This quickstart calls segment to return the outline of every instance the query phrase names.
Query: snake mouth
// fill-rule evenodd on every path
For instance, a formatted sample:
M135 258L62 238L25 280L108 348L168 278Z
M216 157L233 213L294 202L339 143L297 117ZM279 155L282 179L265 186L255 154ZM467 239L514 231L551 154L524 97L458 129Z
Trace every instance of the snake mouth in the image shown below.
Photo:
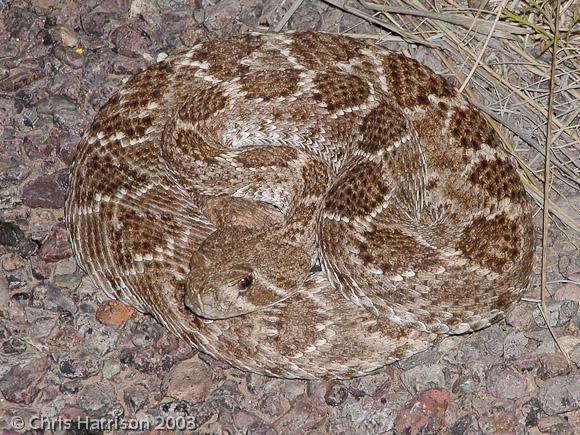
M227 293L219 292L216 288L204 286L205 287L195 287L189 286L185 298L185 306L195 314L200 317L211 320L224 320L246 314L256 310L256 307L247 301L245 301L241 292L231 289Z

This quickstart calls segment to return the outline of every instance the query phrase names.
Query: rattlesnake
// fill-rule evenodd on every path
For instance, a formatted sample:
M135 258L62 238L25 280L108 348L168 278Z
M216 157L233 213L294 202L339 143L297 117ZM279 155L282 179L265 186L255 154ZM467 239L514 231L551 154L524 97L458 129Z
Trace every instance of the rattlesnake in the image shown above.
M429 347L441 337L480 329L499 319L531 283L533 233L527 196L511 161L493 129L446 80L414 60L347 37L317 33L251 34L205 43L156 64L132 78L102 108L84 134L71 170L66 206L67 224L78 263L106 293L153 315L168 328L203 351L243 369L281 378L356 377Z

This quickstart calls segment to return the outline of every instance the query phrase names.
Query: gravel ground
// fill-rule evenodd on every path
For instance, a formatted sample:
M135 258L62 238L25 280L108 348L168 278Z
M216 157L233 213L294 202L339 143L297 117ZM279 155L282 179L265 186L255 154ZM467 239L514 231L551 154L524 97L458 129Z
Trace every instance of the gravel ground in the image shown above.
M0 0L0 399L0 429L4 433L42 427L48 431L69 428L77 433L127 432L132 429L185 427L198 433L255 433L260 434L331 433L469 434L490 433L572 434L580 425L580 348L578 307L580 288L571 281L580 268L577 247L555 227L550 233L551 252L548 267L553 297L547 301L552 325L573 362L569 365L557 350L534 303L522 301L504 321L474 335L449 338L431 350L363 378L340 382L279 380L241 372L196 351L167 332L151 318L110 301L76 268L62 220L68 169L81 134L93 114L122 83L125 78L164 57L197 42L277 23L292 2L244 0L40 0L20 1ZM358 33L375 33L371 27L320 2L305 1L289 21L289 29L342 31L355 25ZM132 427L113 426L114 419L119 418ZM538 298L537 287L526 296Z

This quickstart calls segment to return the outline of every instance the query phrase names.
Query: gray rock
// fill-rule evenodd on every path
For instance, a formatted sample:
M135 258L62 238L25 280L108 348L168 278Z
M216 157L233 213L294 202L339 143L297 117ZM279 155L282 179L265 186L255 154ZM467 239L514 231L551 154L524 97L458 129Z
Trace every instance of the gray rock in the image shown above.
M469 373L465 373L458 377L454 383L451 390L455 393L460 393L460 392L469 394L474 393L478 390L481 385L479 381L474 378L473 374Z
M9 222L0 221L0 245L7 247L11 250L19 253L22 257L27 258L31 256L38 248L38 245L24 234L16 224Z
M326 403L331 406L337 406L341 405L345 402L348 397L348 390L340 383L336 382L329 385L327 389L326 393L324 397Z
M546 304L548 318L551 327L558 327L566 325L571 319L577 315L578 311L578 301L563 300L565 301L558 301L550 302ZM540 312L537 308L533 313L534 320L538 326L545 328L545 322Z
M159 376L163 376L172 368L175 363L175 359L168 355L160 355L156 353L152 353L149 349L139 347L123 349L120 353L119 358L120 363L130 367L140 372L147 374L156 374Z
M96 417L122 417L124 413L123 408L114 402L116 397L114 385L108 382L101 382L96 384L84 386L78 395L78 405L84 412L80 415L92 415Z
M208 29L220 36L224 37L233 33L239 28L239 24L236 21L241 9L239 0L224 0L222 1L218 1L206 9L206 15L205 24Z
M0 379L0 389L5 399L11 402L28 405L32 403L36 397L39 391L41 381L44 377L50 365L48 355L26 364L24 367L14 366Z
M113 349L119 338L119 334L118 330L112 327L99 323L96 319L94 313L80 313L76 319L76 324L78 331L84 339L83 348L91 352L95 352L100 355L103 355L109 352Z
M488 389L497 397L501 399L516 399L522 397L526 394L527 386L526 379L519 372L515 371L512 367L508 367L502 364L498 364L491 367L488 371L486 377Z
M557 376L568 374L570 371L570 366L567 361L563 354L559 353L552 353L540 355L539 360L539 366L538 375L541 379L545 379Z
M63 110L71 110L69 111L77 110L76 102L69 97L62 95L53 95L45 98L39 101L36 107L38 112L40 113L52 115L55 112Z
M307 382L299 380L291 380L289 381L284 381L280 382L280 387L281 393L286 399L291 405L300 397L306 393ZM276 382L271 382L270 386L276 385Z
M118 53L124 56L135 58L142 57L144 53L148 53L151 49L151 42L150 37L151 31L145 23L140 23L140 25L122 25L118 27L112 32L110 37Z
M111 359L106 359L103 364L102 373L104 378L107 379L111 379L115 377L121 370L121 366L119 362L115 360Z
M539 399L536 396L528 401L523 405L521 410L524 418L524 422L525 426L530 427L536 426L538 422L539 417L541 413L541 407Z
M6 278L8 283L8 287L11 291L28 294L26 287L30 281L31 277L29 270L22 268L24 269L15 270L10 272L6 274ZM15 294L14 293L12 297L13 299L17 298Z
M392 368L387 368L372 375L363 377L352 380L348 380L343 382L348 389L351 395L358 397L366 396L377 397L384 393L392 383L392 378L394 371Z
M580 375L574 375L572 376L561 376L548 379L540 389L539 397L541 406L545 413L549 415L553 415L576 410L578 408L580 400Z
M64 206L65 194L65 187L58 182L54 176L41 176L24 186L22 194L22 202L26 205L33 208L61 208Z
M298 31L314 31L320 28L322 21L322 17L320 12L315 4L304 2L296 11L289 20L288 27L293 30Z
M58 262L55 266L54 271L55 275L68 275L73 274L78 271L76 260L71 256L70 258L64 259Z
M432 365L423 365L417 366L405 371L401 375L401 379L407 390L414 395L428 389L435 388L442 388L447 386L448 380L445 367L437 363Z
M83 275L82 273L72 273L74 274L55 275L52 280L52 282L55 286L71 290L75 290L79 286L82 281Z
M44 242L39 250L38 255L46 262L56 262L60 260L72 256L72 250L68 238L68 234L63 224L58 224L51 229L48 238Z
M283 408L279 396L275 394L270 393L262 396L259 401L258 406L259 410L265 415L271 417L276 417L280 416L283 412Z
M164 380L164 386L169 396L178 400L183 400L194 403L200 403L205 401L209 396L213 388L219 384L219 379L213 379L212 370L209 366L197 357L192 358L181 362L174 366Z
M104 8L97 7L90 11L83 20L83 29L90 35L97 36L97 37L109 32L111 25L111 21L122 15L113 9L113 5L109 4L109 6Z
M559 416L542 416L538 422L538 429L543 433L547 433L559 435L566 435L575 433L573 428L569 421ZM576 426L576 430L578 429Z
M510 309L506 315L506 323L511 326L512 326L518 331L529 331L531 327L536 327L533 311L537 311L535 307L529 303L520 303L515 305L512 309Z
M40 280L45 280L49 278L52 272L53 267L51 263L48 263L38 256L34 256L30 259L31 265L31 269L32 275L35 279Z
M496 324L478 333L484 341L485 345L485 349L491 354L495 356L502 356L504 349L504 341L507 334L503 326Z
M26 351L27 345L25 341L20 338L12 336L2 342L2 352L6 354L21 354Z
M260 24L259 21L262 15L264 4L263 0L241 0L240 3L241 8L240 17L240 21L246 25L250 27L255 27Z
M143 408L148 402L148 393L147 388L141 385L133 385L128 388L123 392L123 396L124 402L131 413L133 413Z
M77 394L80 390L82 386L80 379L76 379L71 381L67 382L61 384L59 388L60 392L61 392L68 395L72 395Z
M441 356L436 347L425 350L426 351L415 354L407 358L402 359L393 364L396 367L406 370L417 366L422 365L436 364Z
M101 371L102 363L98 355L89 353L80 353L76 354L68 354L61 357L58 364L61 375L66 378L88 378L96 375Z
M38 308L44 308L50 310L67 311L73 314L76 313L77 309L76 305L73 300L58 287L50 284L42 284L33 288L32 293L32 306Z
M28 307L26 309L26 316L29 323L28 334L32 337L43 340L49 336L57 324L58 314Z
M450 435L478 435L482 433L480 429L477 421L477 417L472 414L468 414L461 417L455 421L446 433Z
M307 392L308 396L316 400L323 400L330 385L333 381L319 380L309 380L307 384Z
M530 351L526 347L529 341L525 334L521 332L514 331L506 336L503 346L504 350L504 358L507 360L511 360L516 359L528 353Z
M143 347L152 347L154 343L159 335L162 329L159 323L154 320L150 318L143 317L139 322L137 322L132 330L131 340L136 346Z
M566 283L557 289L554 296L555 300L570 300L575 301L580 303L580 285L573 283Z

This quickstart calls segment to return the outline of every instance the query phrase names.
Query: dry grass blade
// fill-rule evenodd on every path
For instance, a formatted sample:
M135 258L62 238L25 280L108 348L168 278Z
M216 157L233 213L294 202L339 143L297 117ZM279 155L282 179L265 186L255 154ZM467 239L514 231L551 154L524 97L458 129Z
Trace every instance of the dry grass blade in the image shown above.
M475 19L464 16L445 13L445 14L415 9L399 7L395 7L367 2L360 2L366 7L372 10L403 15L409 15L442 21L475 31L475 32L486 35L492 31L493 24L486 20L477 18ZM494 36L509 39L516 39L518 35L530 34L533 31L501 22L496 24L495 29Z
M280 32L295 12L300 6L303 2L305 0L296 0L288 10L274 29L276 33Z
M541 276L541 299L538 305L545 323L557 345L557 346L570 365L571 361L567 353L563 348L553 330L550 324L546 307L547 277L548 234L550 205L549 200L551 185L551 160L550 160L552 136L552 124L557 61L559 32L559 22L560 0L556 0L555 11L555 20L554 27L555 29L554 42L552 46L552 54L549 91L546 141L544 175L544 194L543 198L544 204L543 210L542 251Z
M407 42L427 46L431 48L440 48L435 44L418 38L411 33L399 27L394 26L382 20L380 20L360 10L347 5L344 0L321 0L325 3L327 3L345 12L352 14L369 22L394 33L401 36L401 38Z
M487 36L483 46L471 70L467 76L463 83L459 89L459 93L462 93L479 65L486 49L497 25L502 12L505 7L507 0L503 0L500 6L497 14L488 35Z

